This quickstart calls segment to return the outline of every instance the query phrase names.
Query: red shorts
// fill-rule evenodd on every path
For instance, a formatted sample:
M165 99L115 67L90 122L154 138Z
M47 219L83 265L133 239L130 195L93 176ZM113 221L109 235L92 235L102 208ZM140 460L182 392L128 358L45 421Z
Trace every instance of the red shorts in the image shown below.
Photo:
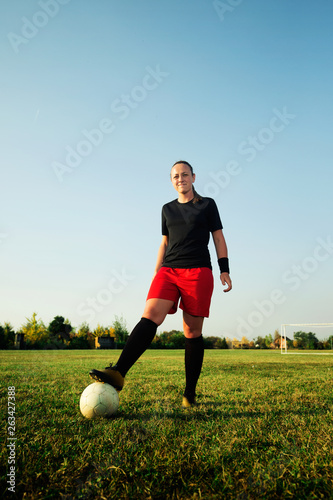
M170 309L169 314L173 314L177 311L178 301L180 300L179 307L186 312L194 316L208 317L212 293L214 284L213 281L213 275L211 269L206 267L189 269L161 267L153 280L148 293L147 300L153 298L159 298L173 301L174 305Z

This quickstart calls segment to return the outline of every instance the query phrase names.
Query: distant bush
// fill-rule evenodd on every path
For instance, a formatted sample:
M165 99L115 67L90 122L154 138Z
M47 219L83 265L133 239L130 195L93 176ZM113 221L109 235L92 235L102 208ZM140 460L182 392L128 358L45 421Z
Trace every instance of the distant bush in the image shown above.
M68 349L90 349L91 347L88 339L82 336L80 337L75 337L72 339L71 340L68 346Z
M15 332L13 328L10 323L4 323L4 325L0 325L0 349L11 349L14 347L15 341Z

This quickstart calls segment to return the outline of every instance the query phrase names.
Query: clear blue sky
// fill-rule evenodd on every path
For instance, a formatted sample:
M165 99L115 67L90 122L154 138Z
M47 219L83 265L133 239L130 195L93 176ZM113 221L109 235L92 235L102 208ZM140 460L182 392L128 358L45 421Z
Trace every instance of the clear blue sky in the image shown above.
M197 192L214 198L219 208L229 251L233 291L225 295L220 284L214 248L210 247L216 282L210 318L205 321L204 335L252 338L274 332L283 323L332 322L333 233L332 228L332 94L333 4L325 0L252 0L215 2L200 0L137 1L39 0L5 0L0 4L1 29L1 202L0 235L1 284L0 322L10 321L16 329L35 311L47 325L57 314L68 318L75 327L87 320L91 326L112 324L116 315L124 317L130 330L141 317L160 242L160 212L163 204L177 197L169 179L170 166L183 158L195 166ZM181 312L167 318L159 330L182 329Z

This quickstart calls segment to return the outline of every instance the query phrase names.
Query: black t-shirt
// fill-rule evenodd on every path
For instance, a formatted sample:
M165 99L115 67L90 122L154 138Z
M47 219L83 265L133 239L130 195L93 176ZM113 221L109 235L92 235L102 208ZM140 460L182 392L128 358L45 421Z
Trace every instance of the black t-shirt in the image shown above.
M164 205L162 209L162 234L168 237L168 245L162 267L185 268L207 267L212 268L208 246L210 233L223 228L215 201L210 198L204 197L195 203L192 200L186 203L179 203L178 200L174 200Z

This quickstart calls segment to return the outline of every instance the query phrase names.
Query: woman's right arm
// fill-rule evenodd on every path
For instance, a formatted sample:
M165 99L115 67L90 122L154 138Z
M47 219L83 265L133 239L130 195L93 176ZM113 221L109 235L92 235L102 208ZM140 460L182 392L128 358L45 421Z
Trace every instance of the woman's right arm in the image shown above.
M168 236L163 235L162 237L162 241L158 250L157 260L155 268L154 276L153 277L156 275L163 263L168 243Z

